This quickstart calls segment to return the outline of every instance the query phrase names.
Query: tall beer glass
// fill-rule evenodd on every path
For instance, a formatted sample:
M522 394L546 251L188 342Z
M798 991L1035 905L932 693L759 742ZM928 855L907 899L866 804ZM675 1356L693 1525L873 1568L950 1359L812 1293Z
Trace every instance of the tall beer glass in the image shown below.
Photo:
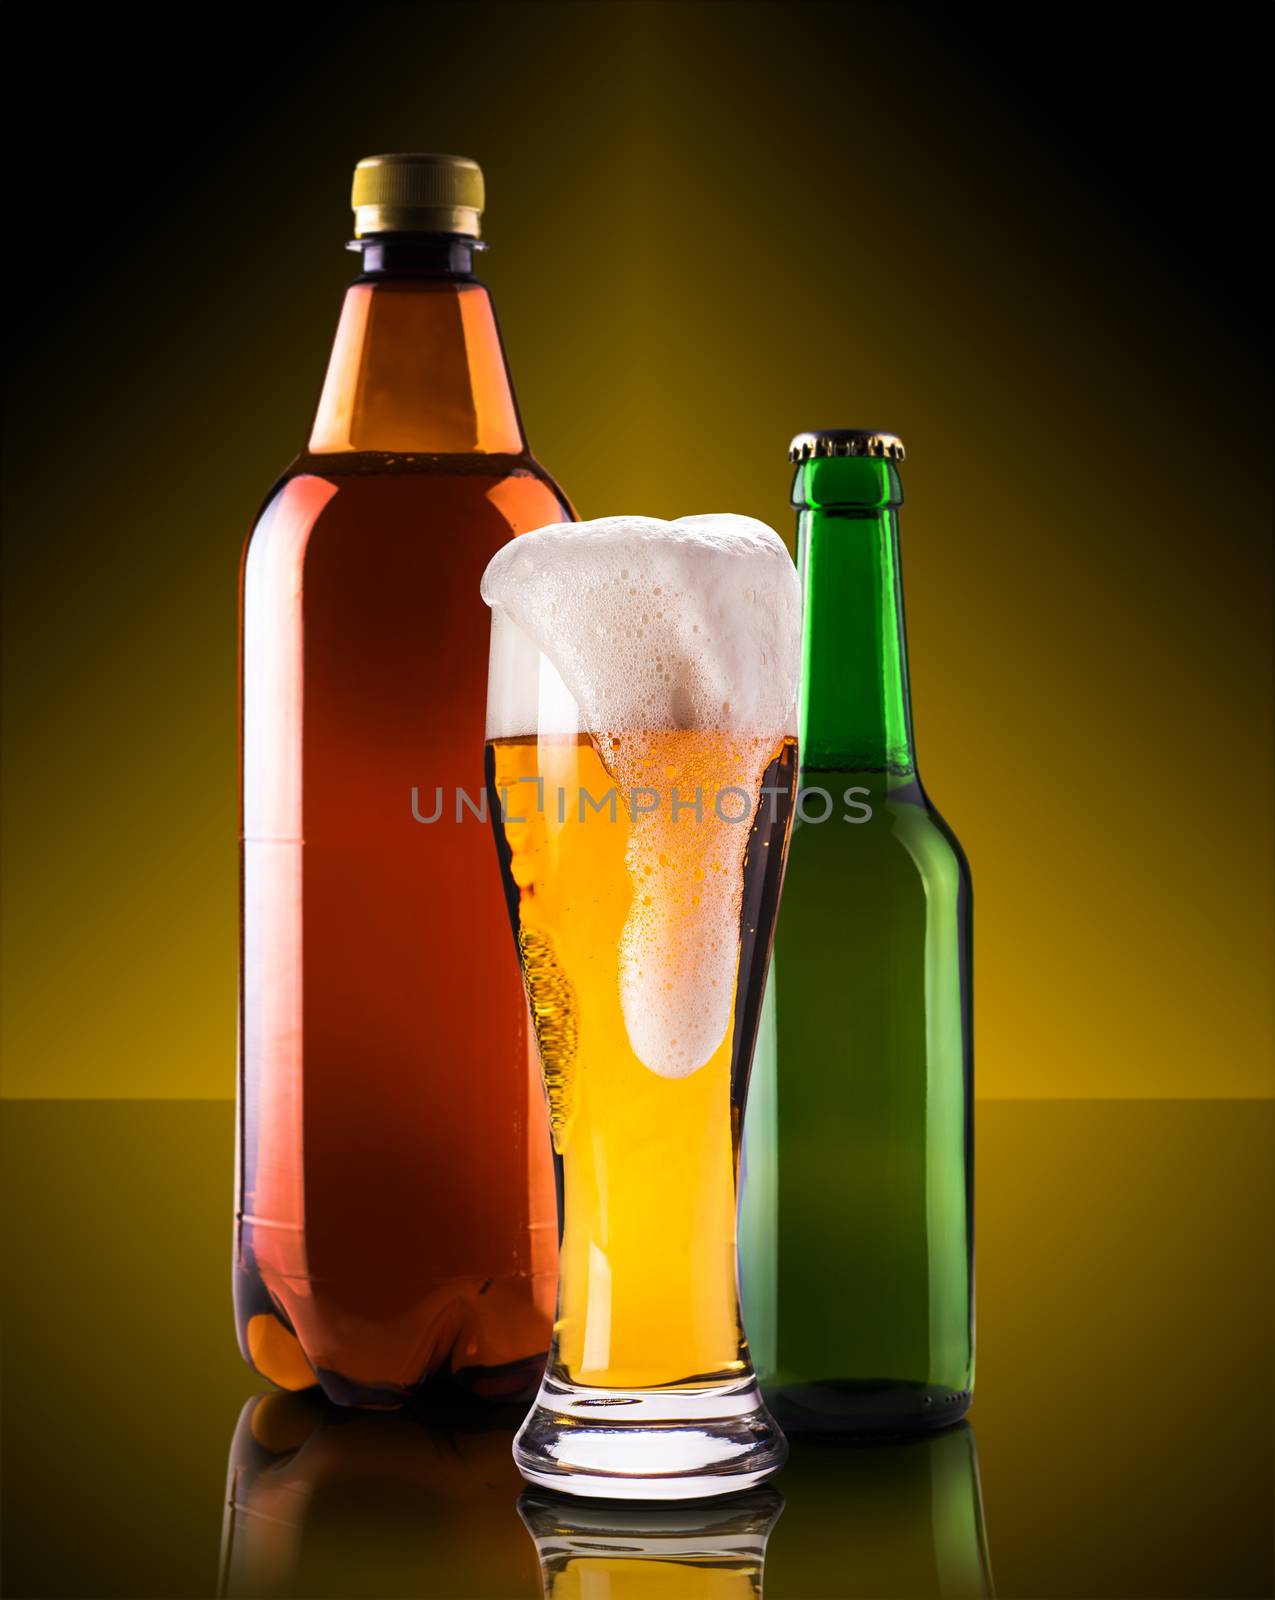
M736 1183L745 1094L791 818L795 779L795 695L800 653L800 603L793 566L776 534L748 518L710 517L667 523L633 517L555 526L524 535L493 558L482 587L493 614L488 702L487 799L547 1091L559 1199L560 1283L554 1339L540 1393L514 1444L516 1463L530 1482L589 1497L698 1498L751 1487L779 1469L787 1447L759 1397L740 1316L735 1267Z

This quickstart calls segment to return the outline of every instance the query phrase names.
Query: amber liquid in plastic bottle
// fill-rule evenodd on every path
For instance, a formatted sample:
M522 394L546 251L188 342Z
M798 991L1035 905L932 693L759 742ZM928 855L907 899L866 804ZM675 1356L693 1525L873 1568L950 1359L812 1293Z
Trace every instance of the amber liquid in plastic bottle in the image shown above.
M450 234L363 239L364 271L348 290L310 443L273 491L246 545L242 579L242 967L235 1296L241 1350L260 1374L290 1390L317 1383L341 1404L397 1405L428 1379L507 1399L533 1394L549 1341L556 1283L556 1213L546 1111L487 825L454 795L481 797L489 621L478 584L489 557L513 535L574 514L527 448L487 290L471 276L473 240Z

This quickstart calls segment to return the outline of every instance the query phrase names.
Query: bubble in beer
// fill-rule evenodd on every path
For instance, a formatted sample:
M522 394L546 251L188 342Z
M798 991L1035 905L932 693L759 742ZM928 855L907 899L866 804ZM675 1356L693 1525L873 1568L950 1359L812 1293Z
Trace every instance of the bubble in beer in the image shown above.
M573 1070L577 1046L577 1004L570 982L562 971L549 938L537 929L519 928L517 939L530 1013L544 1074L553 1142L558 1150L571 1113Z
M717 792L730 787L758 796L763 774L784 738L794 734L800 654L800 592L795 570L779 535L754 519L722 514L666 522L633 516L555 525L521 536L496 554L483 577L482 595L495 612L547 659L624 799L640 789L644 804L632 811L626 859L634 891L620 946L620 1000L630 1043L640 1062L665 1077L686 1077L712 1058L730 1027L738 962L744 860L753 814L734 794L718 814ZM489 699L489 739L547 731L542 673L527 669Z

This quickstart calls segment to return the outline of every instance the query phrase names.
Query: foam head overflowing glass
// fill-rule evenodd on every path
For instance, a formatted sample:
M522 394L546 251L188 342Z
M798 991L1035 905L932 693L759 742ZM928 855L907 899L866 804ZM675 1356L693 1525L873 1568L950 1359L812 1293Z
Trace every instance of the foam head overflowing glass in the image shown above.
M699 1498L754 1486L780 1467L787 1447L758 1394L739 1311L735 1249L738 1154L747 1081L782 875L796 781L795 704L800 655L800 598L794 567L778 535L753 519L719 514L667 522L629 516L543 528L505 545L488 566L481 592L493 611L486 760L489 810L544 1075L558 1179L561 1271L554 1338L540 1392L514 1443L516 1464L531 1482L588 1497Z

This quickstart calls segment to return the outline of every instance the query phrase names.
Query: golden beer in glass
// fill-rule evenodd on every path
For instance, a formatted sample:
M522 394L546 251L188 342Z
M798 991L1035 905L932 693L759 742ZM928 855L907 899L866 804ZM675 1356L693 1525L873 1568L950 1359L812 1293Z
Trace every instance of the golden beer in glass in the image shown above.
M547 529L523 536L492 562L483 590L493 607L487 758L488 805L548 1097L559 1198L560 1282L554 1338L540 1394L514 1445L520 1471L534 1483L592 1497L697 1498L755 1486L779 1468L786 1448L757 1391L739 1310L735 1255L738 1158L747 1081L797 782L794 719L799 615L790 562L776 535L744 518L665 524L630 518Z

